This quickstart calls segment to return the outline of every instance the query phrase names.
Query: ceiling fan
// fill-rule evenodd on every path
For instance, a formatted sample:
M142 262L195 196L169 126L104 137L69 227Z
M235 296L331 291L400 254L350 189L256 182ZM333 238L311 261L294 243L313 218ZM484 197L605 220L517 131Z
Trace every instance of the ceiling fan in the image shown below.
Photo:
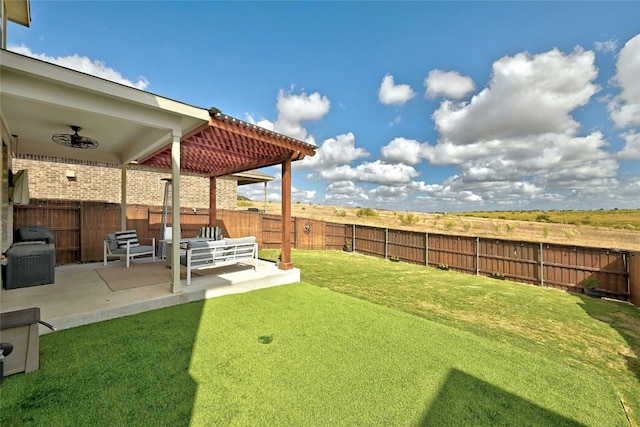
M99 145L97 141L91 138L80 136L78 133L82 128L78 126L72 125L69 127L76 133L72 134L54 134L51 139L56 143L62 145L74 148L87 149L95 149Z

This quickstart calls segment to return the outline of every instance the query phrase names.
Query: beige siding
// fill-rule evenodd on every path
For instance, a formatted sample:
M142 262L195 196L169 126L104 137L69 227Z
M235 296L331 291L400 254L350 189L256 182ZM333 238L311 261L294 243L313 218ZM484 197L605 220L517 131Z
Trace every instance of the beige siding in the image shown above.
M121 170L118 165L103 163L77 161L31 155L18 155L13 160L13 171L25 169L29 170L29 185L30 197L36 199L55 199L81 201L100 201L114 203L121 203ZM171 172L131 164L127 169L127 204L162 205L163 201L165 183L162 178L171 178ZM209 208L209 179L194 175L182 175L181 180L181 192L180 202L183 207ZM217 184L217 209L235 209L237 205L237 182L231 178L219 178Z

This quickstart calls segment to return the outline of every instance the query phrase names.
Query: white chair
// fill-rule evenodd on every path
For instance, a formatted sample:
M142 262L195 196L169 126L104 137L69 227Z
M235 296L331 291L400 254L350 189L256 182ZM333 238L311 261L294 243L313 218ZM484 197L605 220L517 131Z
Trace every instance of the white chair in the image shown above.
M136 230L126 230L124 231L119 231L113 234L108 234L104 242L104 265L107 265L108 258L125 258L127 269L130 265L130 260L135 257L152 255L152 262L155 262L155 238L138 238ZM140 245L139 240L151 240L151 245Z

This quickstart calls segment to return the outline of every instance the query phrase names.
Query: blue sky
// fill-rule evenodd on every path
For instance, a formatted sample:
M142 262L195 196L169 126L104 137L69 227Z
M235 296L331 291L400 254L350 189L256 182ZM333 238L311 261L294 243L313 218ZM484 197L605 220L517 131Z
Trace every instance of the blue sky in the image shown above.
M224 113L317 145L317 155L294 164L293 202L429 212L442 211L640 208L640 2L381 2L53 1L31 0L32 26L27 28L11 24L8 29L8 49L114 80L200 107L217 107ZM279 201L279 167L262 170L278 178L270 185L269 199ZM239 192L259 201L263 197L262 186L247 186Z

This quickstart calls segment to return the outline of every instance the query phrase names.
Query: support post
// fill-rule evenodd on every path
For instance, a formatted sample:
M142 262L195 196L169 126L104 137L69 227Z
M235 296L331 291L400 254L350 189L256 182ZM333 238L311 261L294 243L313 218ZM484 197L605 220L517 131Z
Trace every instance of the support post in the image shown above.
M209 186L209 195L210 199L209 208L209 226L216 226L217 216L217 177L210 177Z
M291 260L291 163L293 162L289 159L282 163L282 212L281 216L282 220L282 236L281 259L279 265L279 269L288 270L293 268L293 264Z
M127 209L127 165L123 164L121 167L121 211L120 226L120 230L127 230L127 217L126 213Z
M171 149L172 165L172 243L171 248L172 252L171 267L172 271L171 288L171 293L179 293L182 289L180 278L180 245L179 243L181 234L180 215L180 145L181 134L174 131Z
M266 215L267 211L268 191L267 186L267 181L265 181L264 184L264 212Z

